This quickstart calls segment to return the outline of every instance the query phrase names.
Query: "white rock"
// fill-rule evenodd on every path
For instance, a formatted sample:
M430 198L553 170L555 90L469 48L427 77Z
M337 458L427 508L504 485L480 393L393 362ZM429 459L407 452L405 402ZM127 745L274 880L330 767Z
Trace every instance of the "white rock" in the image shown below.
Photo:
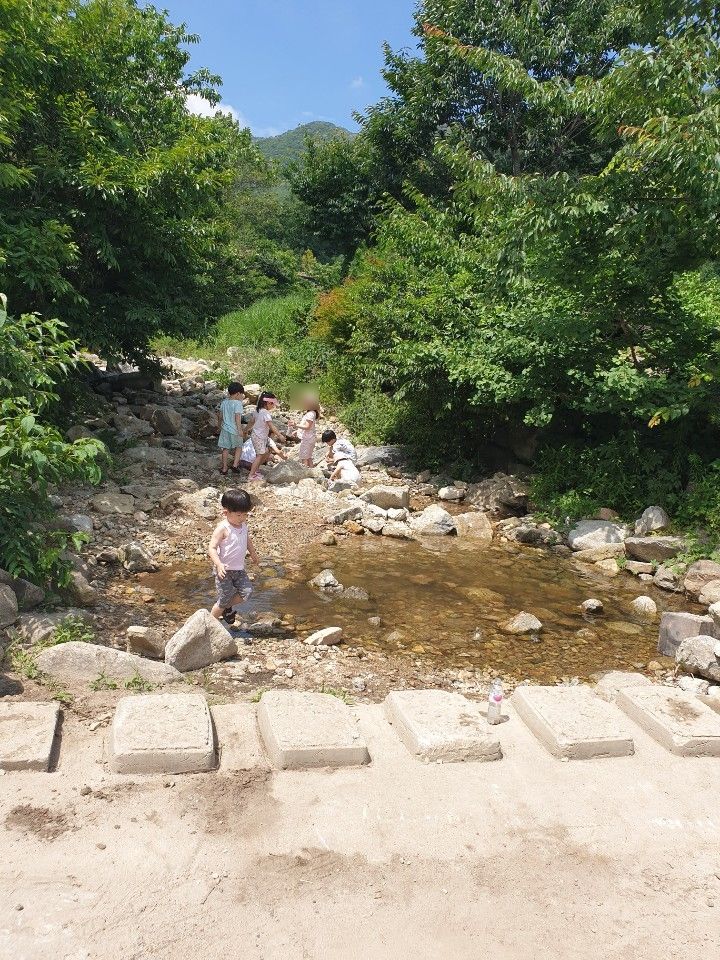
M483 511L472 511L465 513L456 515L452 517L458 537L471 539L478 541L491 542L493 537L493 528L489 517Z
M327 646L340 644L343 633L343 628L335 626L322 629L310 635L306 640L306 644L315 646L322 644Z
M639 519L635 522L635 536L644 536L658 530L665 529L670 523L670 518L663 508L659 506L651 506L646 508Z
M36 657L37 666L44 672L64 680L73 681L90 681L102 674L116 680L128 680L138 675L146 681L161 684L181 680L181 674L170 666L152 661L129 653L91 643L71 641L44 649Z
M675 655L676 662L687 672L716 682L720 682L720 661L718 640L713 637L701 635L684 639L680 644Z
M447 501L461 501L465 496L465 490L454 486L441 487L437 494L440 500Z
M677 681L677 686L686 692L698 695L707 695L709 687L709 682L700 678L688 676L680 676Z
M576 551L589 549L602 546L608 543L622 543L626 537L626 530L622 525L610 521L592 520L586 520L578 523L568 534L568 541L571 548Z
M456 530L454 518L443 508L436 503L425 508L421 513L411 516L410 523L411 530L420 536L447 535Z
M405 486L376 485L369 490L360 497L368 503L373 504L387 510L391 508L407 508L409 505L409 488Z
M382 526L382 536L387 537L391 537L401 539L412 539L412 533L408 525L399 521L389 520Z
M597 599L591 598L586 600L581 604L581 608L584 613L594 615L602 613L604 609L603 602Z
M149 552L141 543L135 542L131 542L121 546L118 551L119 558L124 568L129 572L152 572L157 570L158 568Z
M405 508L392 508L387 511L387 516L389 520L402 522L407 520L409 516L409 511Z
M639 596L632 601L631 606L633 610L639 617L648 622L654 621L657 617L657 606L654 600L647 596Z
M195 612L167 643L165 650L165 663L183 672L202 668L216 662L234 657L237 652L237 643L231 635L209 611L203 609Z
M181 494L178 501L184 510L204 519L216 519L219 514L220 506L220 492L217 488L210 486L194 492Z
M343 587L336 578L332 570L325 569L309 581L309 585L317 589L329 592L338 592L342 591Z
M537 633L542 629L542 623L532 614L525 612L520 612L502 627L506 632L514 634Z

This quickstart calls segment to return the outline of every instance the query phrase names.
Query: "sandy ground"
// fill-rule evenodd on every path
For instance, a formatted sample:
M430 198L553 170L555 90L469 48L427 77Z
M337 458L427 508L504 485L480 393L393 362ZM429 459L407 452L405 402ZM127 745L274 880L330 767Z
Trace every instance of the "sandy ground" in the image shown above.
M56 772L16 773L0 776L0 957L16 960L171 960L343 958L494 958L512 960L651 960L715 956L720 938L720 818L717 805L718 760L673 757L637 730L635 757L566 763L551 758L514 715L500 728L505 758L493 763L426 765L407 754L375 705L355 706L374 761L363 769L272 772L260 765L241 771L256 750L251 716L243 739L226 739L220 771L203 775L138 778L109 774L103 763L105 729L90 730L76 715L66 720Z

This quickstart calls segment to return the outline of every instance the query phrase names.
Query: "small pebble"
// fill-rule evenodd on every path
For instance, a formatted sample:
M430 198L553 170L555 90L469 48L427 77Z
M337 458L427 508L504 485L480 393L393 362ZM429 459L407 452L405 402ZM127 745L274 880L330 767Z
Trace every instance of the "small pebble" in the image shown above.
M16 904L15 906L15 910L17 911L21 911L24 909L24 905L20 904Z
M102 843L97 843L96 845L97 849L101 850L105 850L106 848L106 844Z
M81 796L86 796L91 794L91 789L89 786L85 785L79 791Z

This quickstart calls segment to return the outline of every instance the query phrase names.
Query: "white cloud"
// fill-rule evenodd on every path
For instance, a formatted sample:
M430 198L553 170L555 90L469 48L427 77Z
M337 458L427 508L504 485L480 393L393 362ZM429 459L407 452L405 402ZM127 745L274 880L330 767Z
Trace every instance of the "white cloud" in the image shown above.
M221 102L216 106L212 106L209 102L195 93L186 95L186 105L189 112L202 117L214 117L218 111L229 115L238 122L241 128L249 127L254 136L265 137L276 136L280 131L273 126L259 127L254 124L242 113L230 104Z
M350 85L351 89L360 89L365 85L363 76L357 76L351 81Z

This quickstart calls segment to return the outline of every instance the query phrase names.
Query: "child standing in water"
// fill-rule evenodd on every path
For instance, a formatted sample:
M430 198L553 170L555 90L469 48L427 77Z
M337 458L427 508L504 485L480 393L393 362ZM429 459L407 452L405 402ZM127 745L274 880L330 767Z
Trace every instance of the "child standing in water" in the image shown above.
M306 467L314 467L313 455L316 443L316 425L320 415L319 399L308 392L303 401L304 413L298 428L297 433L300 439L299 452L299 459Z
M258 399L256 412L251 434L251 438L255 454L255 458L252 464L248 478L248 482L260 479L258 472L260 466L268 461L272 455L268 447L268 441L271 434L282 443L284 438L272 423L271 411L277 406L278 400L272 392L263 391Z
M244 386L238 382L231 382L228 387L228 395L222 402L220 406L220 433L217 446L221 449L221 462L220 471L223 476L228 475L228 452L234 449L234 456L232 468L233 472L239 472L243 441L243 431L242 418L244 411L243 399L244 395Z
M236 615L232 607L245 601L253 589L244 567L247 553L257 565L259 559L249 535L247 521L252 505L249 494L245 491L233 489L225 492L221 499L224 517L213 533L207 550L214 565L217 599L211 611L213 616L230 624L234 623Z

